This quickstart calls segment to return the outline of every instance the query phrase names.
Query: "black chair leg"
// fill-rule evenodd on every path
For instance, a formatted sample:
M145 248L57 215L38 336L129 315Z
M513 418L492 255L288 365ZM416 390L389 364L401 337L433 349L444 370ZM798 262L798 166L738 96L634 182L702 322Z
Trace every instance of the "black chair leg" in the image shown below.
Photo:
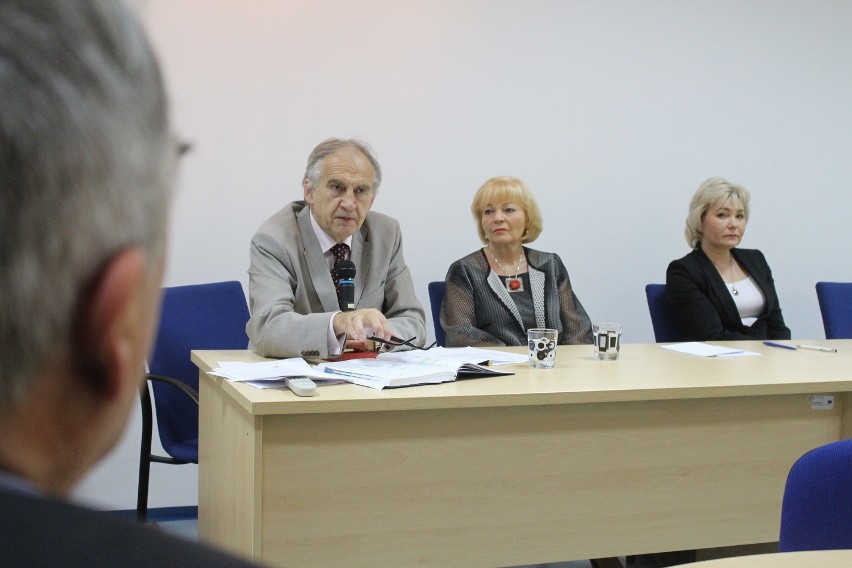
M152 416L152 409L150 395L148 388L148 381L146 380L141 387L140 392L140 399L142 410L142 432L140 452L139 471L139 477L137 499L137 521L141 523L147 523L148 503L148 497L150 470L153 421Z

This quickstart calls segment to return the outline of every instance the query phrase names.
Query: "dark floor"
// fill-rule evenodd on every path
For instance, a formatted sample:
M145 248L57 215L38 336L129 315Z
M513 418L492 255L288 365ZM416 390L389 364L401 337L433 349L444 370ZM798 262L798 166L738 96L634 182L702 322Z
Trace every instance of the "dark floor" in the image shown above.
M171 534L197 542L198 531L197 526L197 508L175 508L175 510L166 510L160 509L151 511L149 521L156 524L160 529ZM593 568L589 560L577 560L573 561L533 565L537 568ZM625 559L623 557L619 560L624 564Z

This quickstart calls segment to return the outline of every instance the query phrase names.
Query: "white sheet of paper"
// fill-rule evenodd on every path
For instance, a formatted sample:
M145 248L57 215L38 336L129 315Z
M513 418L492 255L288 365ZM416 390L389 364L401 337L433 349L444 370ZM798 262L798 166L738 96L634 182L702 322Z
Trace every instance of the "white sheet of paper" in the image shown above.
M723 357L742 356L761 355L758 353L732 348L713 345L702 342L686 342L668 345L660 345L664 349L694 355L705 357Z
M279 360L258 362L254 363L238 362L219 362L219 367L210 371L209 374L222 377L230 381L237 382L254 381L276 379L289 376L306 376L313 379L323 379L329 377L310 366L303 358L290 358Z
M728 353L723 353L718 355L717 357L721 357L725 358L730 357L759 356L762 354L760 353L743 350L739 351L736 351Z

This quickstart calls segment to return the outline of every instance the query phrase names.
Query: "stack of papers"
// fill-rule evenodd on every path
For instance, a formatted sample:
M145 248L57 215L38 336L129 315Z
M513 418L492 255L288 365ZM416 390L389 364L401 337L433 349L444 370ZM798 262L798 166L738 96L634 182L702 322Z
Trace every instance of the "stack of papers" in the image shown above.
M322 380L328 382L342 382L332 378L325 374L317 371L302 358L291 358L280 360L259 362L255 363L237 362L220 362L218 367L212 370L207 374L222 377L231 382L241 382L257 388L281 388L286 386L286 377L308 377L315 380Z
M761 355L758 353L727 347L723 347L700 342L687 342L668 345L661 345L663 349L705 357L725 357L744 356Z
M324 363L312 367L302 358L295 358L255 363L233 362L222 362L209 374L222 377L230 381L242 382L261 388L284 387L286 377L303 376L324 383L344 381L377 389L454 381L459 378L507 375L514 374L507 371L499 371L484 365L502 365L527 362L527 356L505 352L468 347L464 348L436 348L426 351L406 351L382 353L375 358L363 358Z

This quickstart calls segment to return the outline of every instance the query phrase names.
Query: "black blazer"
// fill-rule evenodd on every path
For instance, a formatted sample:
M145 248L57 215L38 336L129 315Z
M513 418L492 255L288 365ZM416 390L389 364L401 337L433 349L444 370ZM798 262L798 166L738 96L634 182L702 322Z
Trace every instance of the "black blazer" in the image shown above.
M0 564L4 567L123 567L160 567L249 568L255 565L210 548L168 535L154 527L146 526L117 517L113 513L92 511L51 498L19 494L0 488Z
M771 271L763 255L759 250L747 249L731 249L734 258L754 280L765 296L766 302L765 310L751 327L744 326L730 292L720 274L706 254L699 248L680 259L671 262L668 267L666 281L666 294L684 341L771 339L791 339L791 332L784 322Z

